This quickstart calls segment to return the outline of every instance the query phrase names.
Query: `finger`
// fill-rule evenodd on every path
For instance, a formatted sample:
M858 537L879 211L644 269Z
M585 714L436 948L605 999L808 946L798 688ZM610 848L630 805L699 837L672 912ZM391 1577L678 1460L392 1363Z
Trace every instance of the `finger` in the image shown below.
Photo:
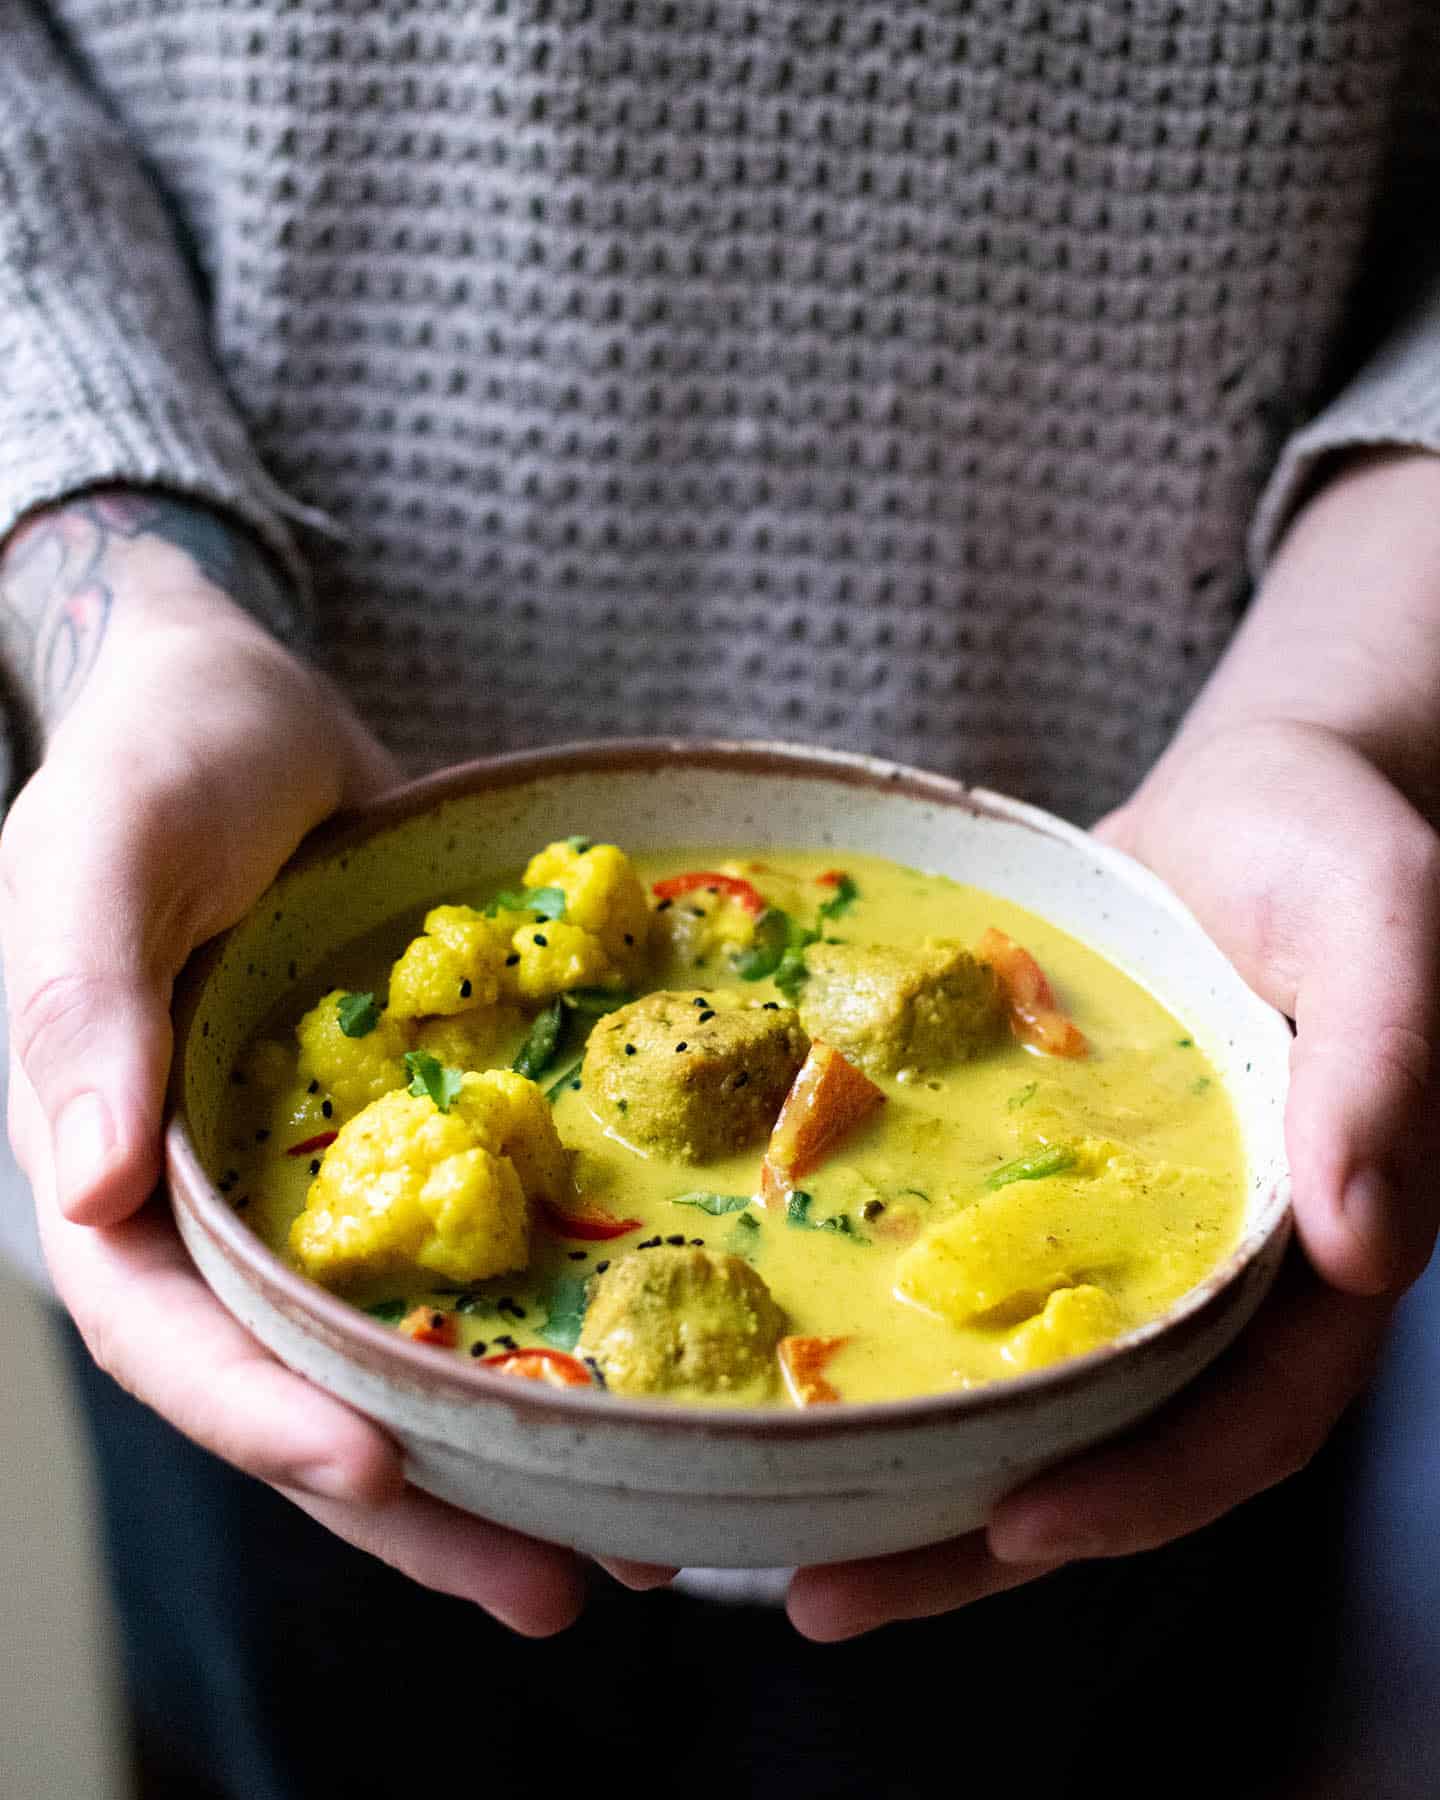
M635 1562L624 1559L600 1557L596 1559L600 1567L604 1568L614 1579L632 1591L648 1591L668 1585L678 1572L677 1568Z
M1389 1302L1340 1294L1324 1285L1296 1255L1285 1271L1281 1287L1234 1347L1204 1376L1137 1432L1032 1481L1000 1504L988 1529L989 1547L1005 1563L1029 1564L1039 1559L1121 1556L1147 1550L1204 1526L1245 1500L1300 1470L1317 1451L1372 1370L1391 1307Z
M266 1481L318 1495L374 1504L392 1500L404 1483L399 1450L379 1429L278 1363L225 1312L196 1274L168 1219L154 1207L114 1227L95 1229L65 1220L41 1185L36 1195L42 1245L56 1288L99 1366L186 1435L226 1461Z
M577 1557L569 1550L533 1539L464 1512L410 1487L397 1499L378 1510L298 1492L288 1496L321 1525L423 1585L475 1603L520 1634L529 1637L551 1636L574 1622L584 1603L584 1584Z
M76 828L85 811L68 805L64 786L51 785L27 806L23 794L0 842L0 912L12 1057L38 1099L60 1207L69 1218L97 1224L122 1219L144 1202L158 1176L161 1105L172 1043L168 1004L175 963L160 947L173 921L162 894L146 895L142 868L149 848L143 836L127 841L115 815ZM20 1148L31 1174L37 1136L31 1131Z
M791 1622L802 1635L816 1642L838 1642L893 1622L937 1616L1048 1574L1060 1565L1064 1558L1039 1561L1029 1568L998 1560L991 1552L981 1531L937 1545L884 1557L800 1569L792 1579L786 1606Z
M1329 883L1313 956L1307 957L1295 998L1296 1039L1285 1129L1300 1233L1313 1262L1332 1283L1358 1295L1397 1291L1420 1274L1434 1245L1440 1190L1435 1174L1440 1095L1434 1051L1440 983L1440 857L1427 830L1396 831L1368 859L1360 859L1354 880Z

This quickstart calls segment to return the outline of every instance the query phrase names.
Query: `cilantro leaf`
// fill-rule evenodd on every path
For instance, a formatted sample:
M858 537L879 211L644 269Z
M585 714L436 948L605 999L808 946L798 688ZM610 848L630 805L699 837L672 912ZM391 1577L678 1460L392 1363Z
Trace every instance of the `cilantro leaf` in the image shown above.
M407 1300L396 1298L380 1301L368 1306L364 1309L367 1314L385 1323L397 1323L409 1311Z
M565 916L567 900L564 890L558 886L551 885L539 888L529 888L519 891L503 891L495 895L484 908L485 917L495 917L500 911L531 912L548 921L562 920Z
M786 1207L786 1223L799 1228L830 1232L848 1237L857 1243L868 1244L869 1240L856 1231L853 1221L847 1213L841 1213L818 1219L809 1216L814 1197L808 1191L796 1189L789 1195Z
M832 896L820 905L818 910L820 919L832 919L840 916L847 911L859 896L858 886L848 873L842 873L834 888Z
M380 1016L373 992L343 994L337 1004L338 1019L341 1032L348 1038L357 1039L367 1036L376 1028Z
M569 1066L546 1090L546 1099L553 1105L570 1086L579 1087L581 1062L577 1061Z
M740 1212L750 1204L750 1196L725 1194L703 1191L694 1191L672 1197L672 1204L694 1207L712 1216L720 1216Z
M540 1297L547 1310L546 1322L536 1334L549 1346L567 1351L573 1349L582 1329L587 1301L585 1279L561 1274Z
M407 1091L414 1097L429 1097L440 1112L446 1113L463 1086L463 1072L444 1065L432 1055L423 1051L405 1052L404 1062L412 1078Z
M786 950L774 975L774 985L789 1001L795 1001L809 977L805 962L804 949L791 947Z
M512 1069L531 1080L537 1080L553 1063L557 1054L563 1021L563 1008L560 1001L556 1000L538 1014L533 1022L526 1039L512 1064Z

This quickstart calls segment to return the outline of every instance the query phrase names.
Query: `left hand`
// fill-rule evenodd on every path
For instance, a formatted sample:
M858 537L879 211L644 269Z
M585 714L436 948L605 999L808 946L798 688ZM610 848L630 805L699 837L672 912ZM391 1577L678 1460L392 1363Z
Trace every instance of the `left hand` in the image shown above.
M1255 696L1270 692L1261 655L1246 669L1244 638L1179 737L1129 803L1101 824L1100 834L1163 875L1260 996L1296 1022L1286 1133L1300 1246L1254 1323L1209 1371L1141 1427L1035 1480L1000 1503L986 1531L903 1555L800 1571L790 1588L789 1614L804 1635L828 1642L897 1620L934 1615L1030 1580L1074 1559L1131 1555L1189 1533L1302 1468L1372 1373L1396 1298L1425 1267L1440 1219L1440 1068L1433 1054L1440 1006L1440 839L1401 785L1425 805L1431 795L1415 775L1416 732L1381 730L1343 690L1356 659L1336 655L1315 671L1318 702L1275 717ZM1276 617L1303 600L1312 636L1325 630L1314 583L1337 577L1324 543L1330 525L1344 526L1347 497L1369 507L1415 478L1386 464L1366 468L1291 535L1270 577L1278 595L1247 639L1273 655ZM1401 532L1400 588L1428 636L1440 637L1440 560L1420 556L1407 589ZM1358 657L1378 710L1388 698L1382 672ZM1327 717L1326 682L1335 681L1337 698Z

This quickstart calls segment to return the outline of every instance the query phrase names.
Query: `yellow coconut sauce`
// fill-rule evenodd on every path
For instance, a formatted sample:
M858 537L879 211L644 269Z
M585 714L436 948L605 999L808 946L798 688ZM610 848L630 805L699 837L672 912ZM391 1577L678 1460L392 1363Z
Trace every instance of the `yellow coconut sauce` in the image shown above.
M538 1077L585 1206L641 1222L615 1242L577 1242L532 1228L528 1266L475 1282L414 1272L332 1283L353 1302L391 1320L420 1302L455 1317L460 1345L433 1354L471 1356L542 1344L571 1350L596 1272L658 1240L735 1254L763 1278L791 1334L847 1340L827 1361L824 1377L845 1401L868 1401L969 1388L1088 1349L1164 1311L1232 1250L1243 1220L1244 1164L1236 1120L1218 1078L1182 1024L1118 969L1046 921L982 891L868 856L708 846L633 858L643 889L686 869L742 870L769 902L832 940L854 945L917 945L931 938L973 943L994 925L1032 952L1091 1048L1084 1061L1039 1054L1002 1029L978 1054L942 1067L876 1075L886 1100L803 1178L804 1210L758 1201L764 1139L698 1166L638 1147L590 1105L577 1068L586 1020L568 1012L560 1054ZM293 1227L330 1149L288 1153L343 1122L331 1095L297 1075L295 1025L331 988L385 999L393 961L422 925L412 914L377 938L345 948L248 1049L235 1073L220 1186L246 1221L277 1254L294 1262ZM754 920L704 893L671 901L695 926L642 950L643 975L627 992L661 989L727 1004L789 1002L769 978L742 982L732 964ZM491 1041L473 1066L508 1070L537 1010L524 1001L500 1008L470 1042ZM676 1197L697 1192L746 1199L743 1209L715 1216ZM446 901L477 907L524 882L517 873ZM854 898L820 919L838 868L853 882ZM452 1021L429 1039L463 1062L465 1036ZM971 1301L954 1303L954 1270L963 1265ZM1038 1173L993 1185L1020 1158ZM755 1399L753 1392L678 1395L686 1400ZM792 1404L778 1378L767 1398Z

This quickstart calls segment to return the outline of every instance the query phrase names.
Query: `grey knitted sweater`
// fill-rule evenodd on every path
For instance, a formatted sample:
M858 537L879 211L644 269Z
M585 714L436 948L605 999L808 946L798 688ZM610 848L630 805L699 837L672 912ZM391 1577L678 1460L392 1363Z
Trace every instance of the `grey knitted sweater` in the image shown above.
M767 734L856 746L980 777L1083 817L1117 801L1154 756L1227 639L1257 563L1325 451L1370 440L1440 446L1440 297L1426 256L1440 244L1440 34L1431 0L128 0L0 0L0 532L33 505L96 481L158 482L229 507L310 576L318 653L411 766L561 737L651 730Z

